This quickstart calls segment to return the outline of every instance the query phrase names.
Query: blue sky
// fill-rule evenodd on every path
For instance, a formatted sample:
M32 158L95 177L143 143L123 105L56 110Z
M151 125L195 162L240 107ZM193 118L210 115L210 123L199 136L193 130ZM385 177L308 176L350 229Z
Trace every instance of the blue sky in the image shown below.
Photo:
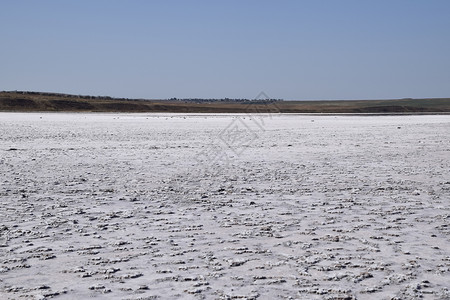
M368 99L418 97L450 97L450 0L329 0L267 1L261 0L193 1L132 1L93 0L87 1L18 1L2 0L0 4L0 90L28 90L138 98L223 98L252 98L262 91L274 98L295 99Z

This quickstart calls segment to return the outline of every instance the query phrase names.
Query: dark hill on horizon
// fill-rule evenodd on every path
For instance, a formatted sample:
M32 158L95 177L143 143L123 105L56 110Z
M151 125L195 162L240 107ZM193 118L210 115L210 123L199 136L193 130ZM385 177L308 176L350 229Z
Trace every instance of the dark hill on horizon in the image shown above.
M13 92L0 92L0 111L27 112L145 112L201 113L313 113L426 113L450 113L450 98L404 99L378 100L340 100L306 101L253 100L239 99L221 99L217 101L205 99L182 100L152 100L73 95L53 93L28 92L11 91Z

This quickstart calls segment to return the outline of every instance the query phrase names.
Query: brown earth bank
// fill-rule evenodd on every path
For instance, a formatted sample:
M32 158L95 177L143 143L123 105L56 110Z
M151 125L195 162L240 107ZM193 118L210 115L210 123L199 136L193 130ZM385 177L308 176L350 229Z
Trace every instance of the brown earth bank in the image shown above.
M30 112L34 111L65 112L158 112L191 113L320 113L443 113L450 113L450 98L404 99L376 100L356 100L292 101L229 101L205 101L161 100L150 100L70 95L53 93L6 91L0 93L0 111L11 111Z

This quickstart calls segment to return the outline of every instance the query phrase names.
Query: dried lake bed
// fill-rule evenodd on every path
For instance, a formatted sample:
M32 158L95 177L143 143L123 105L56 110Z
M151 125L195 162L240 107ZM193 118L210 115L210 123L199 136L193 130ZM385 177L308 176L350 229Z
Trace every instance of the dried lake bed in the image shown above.
M310 115L166 114L0 113L0 299L84 299L93 297L105 299L450 299L450 116L386 116Z

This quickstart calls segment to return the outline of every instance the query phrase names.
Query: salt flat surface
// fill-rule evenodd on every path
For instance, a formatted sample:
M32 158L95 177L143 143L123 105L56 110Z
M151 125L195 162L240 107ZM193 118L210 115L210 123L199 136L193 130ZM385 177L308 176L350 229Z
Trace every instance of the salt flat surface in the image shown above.
M32 298L83 299L93 297L107 299L371 299L450 299L450 116L372 116L248 115L0 113L0 299Z

